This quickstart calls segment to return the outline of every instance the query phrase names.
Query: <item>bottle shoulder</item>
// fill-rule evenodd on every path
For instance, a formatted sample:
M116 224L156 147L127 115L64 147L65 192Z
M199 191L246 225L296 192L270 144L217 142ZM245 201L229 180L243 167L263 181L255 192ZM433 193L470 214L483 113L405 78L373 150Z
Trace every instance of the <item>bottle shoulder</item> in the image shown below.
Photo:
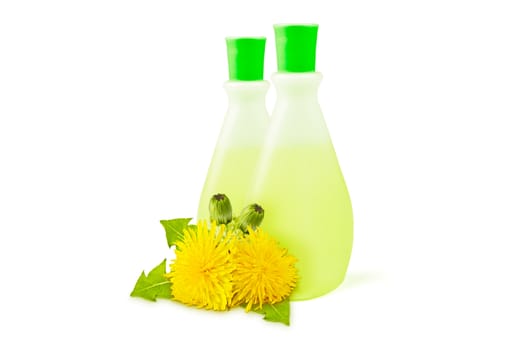
M292 94L297 93L301 96L312 96L316 94L322 80L323 76L320 72L311 72L309 73L274 73L272 76L272 81L280 96L288 96L287 94Z

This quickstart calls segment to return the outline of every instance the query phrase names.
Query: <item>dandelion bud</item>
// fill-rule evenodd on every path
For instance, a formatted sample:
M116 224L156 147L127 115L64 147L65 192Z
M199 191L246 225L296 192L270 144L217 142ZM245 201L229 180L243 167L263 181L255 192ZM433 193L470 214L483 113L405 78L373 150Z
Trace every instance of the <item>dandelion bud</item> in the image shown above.
M243 209L241 213L238 218L238 223L239 227L244 233L248 233L248 227L254 230L260 225L263 220L264 216L264 209L260 205L256 204L251 204Z
M216 221L217 225L224 224L228 224L232 219L232 207L229 198L224 194L214 194L211 198L209 205L210 219L212 221Z

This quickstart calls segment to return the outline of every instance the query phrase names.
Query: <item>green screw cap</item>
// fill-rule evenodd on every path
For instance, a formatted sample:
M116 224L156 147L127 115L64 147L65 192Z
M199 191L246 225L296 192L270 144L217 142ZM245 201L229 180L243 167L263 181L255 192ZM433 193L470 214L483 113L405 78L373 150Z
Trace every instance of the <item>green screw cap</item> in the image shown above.
M264 66L264 55L266 38L261 37L257 38L247 37L240 37L238 38L226 38L229 70L229 79L235 81L252 81L263 80Z
M316 48L318 24L309 24L307 25L274 25L276 44L278 72L315 72Z

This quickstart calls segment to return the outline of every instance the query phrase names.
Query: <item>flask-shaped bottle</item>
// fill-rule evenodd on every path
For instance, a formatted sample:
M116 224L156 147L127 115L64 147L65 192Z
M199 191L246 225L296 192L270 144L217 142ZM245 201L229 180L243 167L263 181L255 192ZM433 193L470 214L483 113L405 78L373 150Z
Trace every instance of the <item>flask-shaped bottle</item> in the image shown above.
M229 80L223 85L228 96L228 107L209 168L200 199L198 211L198 219L209 219L209 202L212 195L219 193L225 193L229 198L233 207L239 210L246 205L245 198L247 189L251 185L255 167L266 132L269 118L265 102L265 98L270 84L263 79L265 42L265 38L242 38L226 38L229 70Z
M317 91L323 75L315 71L317 25L275 25L278 71L272 78L276 91L276 102L252 187L248 197L249 201L261 204L265 210L265 217L262 228L272 235L298 259L297 265L299 278L296 288L291 296L291 300L304 300L322 295L336 288L344 279L351 253L353 236L353 221L350 197L317 98Z

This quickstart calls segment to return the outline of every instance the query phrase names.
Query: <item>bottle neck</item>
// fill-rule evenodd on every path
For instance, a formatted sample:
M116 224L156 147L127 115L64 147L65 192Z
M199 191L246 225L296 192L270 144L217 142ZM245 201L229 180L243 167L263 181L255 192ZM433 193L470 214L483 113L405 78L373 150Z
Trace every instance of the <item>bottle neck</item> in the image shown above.
M274 135L268 138L268 140L285 140L277 142L287 145L296 145L329 144L330 139L317 96L318 90L322 77L321 73L276 73L272 77L277 93L276 103L272 114L271 121L273 128Z
M219 141L216 147L221 149L232 148L261 147L262 142L268 125L269 117L267 112L265 96L269 88L269 83L266 81L229 81L224 84L224 87L229 99L228 106L224 119Z
M281 101L285 101L288 103L297 103L309 105L317 105L318 101L317 97L318 93L318 89L322 79L322 74L317 72L311 73L275 73L272 77L277 93L277 103Z
M229 99L229 107L235 107L256 108L262 105L265 110L265 101L267 92L269 88L269 83L266 81L226 81L224 87Z

